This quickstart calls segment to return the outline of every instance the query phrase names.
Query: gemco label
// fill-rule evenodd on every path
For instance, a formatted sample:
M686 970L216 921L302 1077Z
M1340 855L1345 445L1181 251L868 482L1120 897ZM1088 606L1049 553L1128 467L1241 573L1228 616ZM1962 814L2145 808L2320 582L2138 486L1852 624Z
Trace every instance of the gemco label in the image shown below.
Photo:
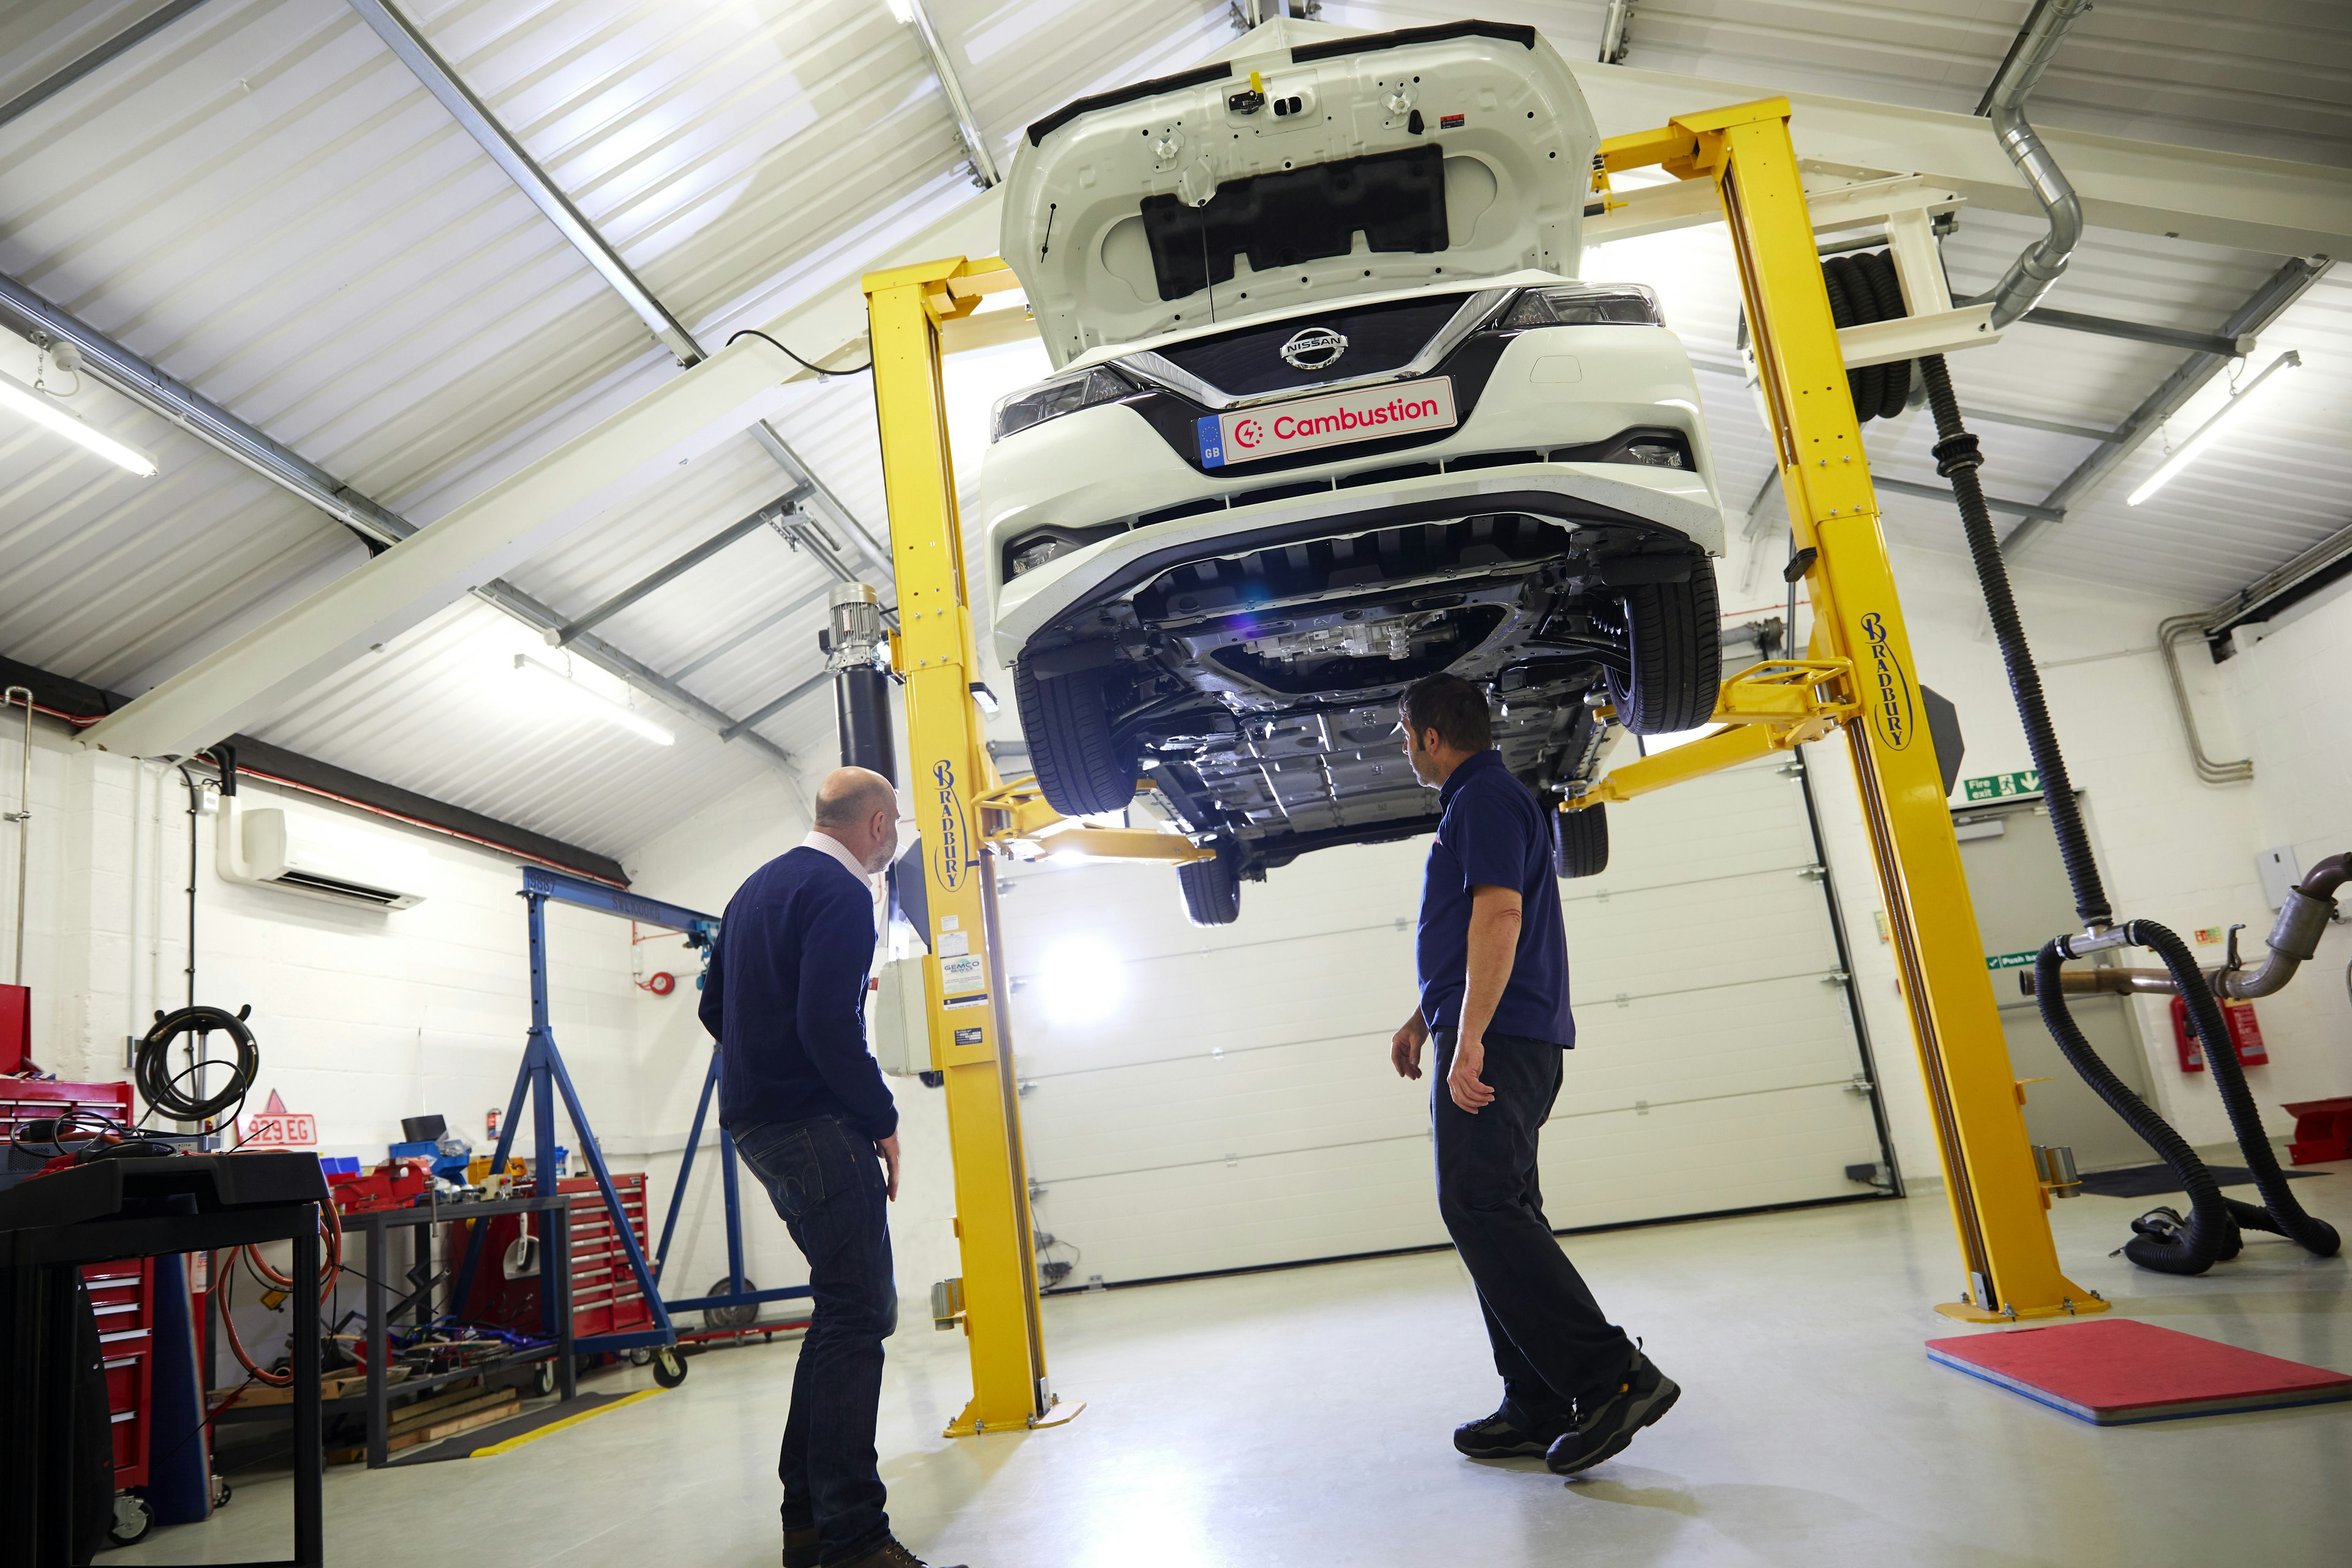
M1199 419L1198 432L1202 465L1212 468L1310 449L1381 437L1451 428L1458 424L1450 378L1444 376L1267 405Z

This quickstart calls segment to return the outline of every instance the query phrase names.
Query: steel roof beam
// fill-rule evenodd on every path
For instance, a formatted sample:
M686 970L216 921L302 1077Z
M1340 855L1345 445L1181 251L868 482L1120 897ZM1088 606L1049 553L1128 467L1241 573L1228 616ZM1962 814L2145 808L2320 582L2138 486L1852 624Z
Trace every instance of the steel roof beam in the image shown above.
M753 732L753 727L771 719L802 699L831 682L834 675L830 670L821 670L794 686L784 693L719 732L722 741L730 741L746 736L754 740L761 739Z
M758 621L730 636L719 644L698 656L677 672L677 679L683 679L814 604L827 598L835 584L826 582L809 589L789 600Z
M983 189L993 187L1002 182L1002 175L976 115L923 0L898 0L894 11L903 6L906 21L914 27L954 119L970 163L974 184Z
M2234 358L2250 352L2254 344L2251 334L2233 339L2218 334L2146 324L2042 307L2028 310L2021 319L2025 323ZM1956 304L1981 303L1989 295L1967 300L1955 300Z
M205 0L171 0L0 106L0 126L5 125L88 76L204 4Z
M2214 377L2235 356L2211 353L2192 353L2111 435L2046 496L2041 506L2054 516L2030 516L2001 541L2002 555L2012 560L2063 518L2066 510L2097 487ZM2222 324L2219 336L2234 343L2254 340L2332 267L2332 260L2324 257L2289 258Z
M555 647L569 644L588 629L633 605L755 531L781 522L790 514L804 490L798 489L733 524L635 583L587 612L548 632L548 641Z
M1910 496L1950 501L1954 496L1948 486L1895 479L1874 472L1871 478L1874 489ZM2063 521L2063 512L2043 504L1986 496L1985 504L1991 510L2046 522Z
M351 5L512 182L556 226L682 366L689 368L709 357L690 330L677 319L473 92L409 20L384 0L347 0ZM751 426L751 436L797 485L807 490L848 531L851 542L876 570L887 574L890 568L888 552L801 459L778 432L763 419ZM827 559L828 567L845 581L856 574ZM821 560L826 553L810 542Z

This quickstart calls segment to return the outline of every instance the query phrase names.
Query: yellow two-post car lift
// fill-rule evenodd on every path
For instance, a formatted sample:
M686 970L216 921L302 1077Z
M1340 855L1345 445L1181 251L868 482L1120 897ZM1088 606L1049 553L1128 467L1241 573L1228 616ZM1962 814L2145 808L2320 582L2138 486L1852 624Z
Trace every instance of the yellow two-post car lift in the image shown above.
M1740 273L1757 376L1815 618L1807 658L1759 664L1724 682L1709 735L1615 770L1567 809L1632 797L1843 730L1849 741L1968 1281L1962 1298L1937 1310L1972 1321L2096 1311L2107 1304L2061 1272L2047 1219L2049 1197L2032 1153L1932 745L1823 277L1784 99L1683 116L1663 129L1606 140L1595 163L1595 190L1612 205L1609 175L1654 166L1684 182L1712 182ZM945 1076L973 1394L951 1436L1050 1426L1076 1413L1050 1388L1041 1324L992 856L1005 849L1181 861L1209 854L1176 835L1063 823L1025 780L1006 784L991 767L973 690L978 670L941 384L942 329L969 319L985 295L1019 286L1003 260L957 258L875 272L865 279L900 626L892 654L905 684L914 808L926 847L931 956L924 960L933 1063ZM1937 281L1927 307L1958 320Z

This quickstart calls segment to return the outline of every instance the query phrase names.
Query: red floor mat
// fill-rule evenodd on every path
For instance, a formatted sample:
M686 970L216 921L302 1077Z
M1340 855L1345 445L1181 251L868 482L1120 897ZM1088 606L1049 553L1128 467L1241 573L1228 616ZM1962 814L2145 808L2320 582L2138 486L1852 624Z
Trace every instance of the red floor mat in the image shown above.
M1927 1342L1929 1358L2097 1425L2126 1424L2352 1399L2352 1375L2267 1356L2134 1320L2108 1319L2088 1322L1955 1337Z

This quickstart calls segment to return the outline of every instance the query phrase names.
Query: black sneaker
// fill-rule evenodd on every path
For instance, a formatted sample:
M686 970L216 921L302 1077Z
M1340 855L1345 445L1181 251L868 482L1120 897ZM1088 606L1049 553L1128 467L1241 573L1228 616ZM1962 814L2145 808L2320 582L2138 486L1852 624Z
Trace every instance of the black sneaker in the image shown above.
M880 1543L845 1564L841 1568L929 1568L925 1563L894 1537L886 1536Z
M1472 1458L1489 1458L1544 1456L1555 1439L1570 1429L1567 1419L1544 1424L1533 1429L1522 1427L1510 1418L1507 1405L1481 1420L1458 1426L1453 1442L1459 1452Z
M1551 1444L1546 1456L1548 1468L1557 1474L1572 1475L1604 1462L1627 1447L1637 1432L1661 1419L1679 1398L1680 1386L1662 1373L1637 1348L1624 1378L1614 1391L1593 1401L1590 1409L1580 1408L1578 1421Z

